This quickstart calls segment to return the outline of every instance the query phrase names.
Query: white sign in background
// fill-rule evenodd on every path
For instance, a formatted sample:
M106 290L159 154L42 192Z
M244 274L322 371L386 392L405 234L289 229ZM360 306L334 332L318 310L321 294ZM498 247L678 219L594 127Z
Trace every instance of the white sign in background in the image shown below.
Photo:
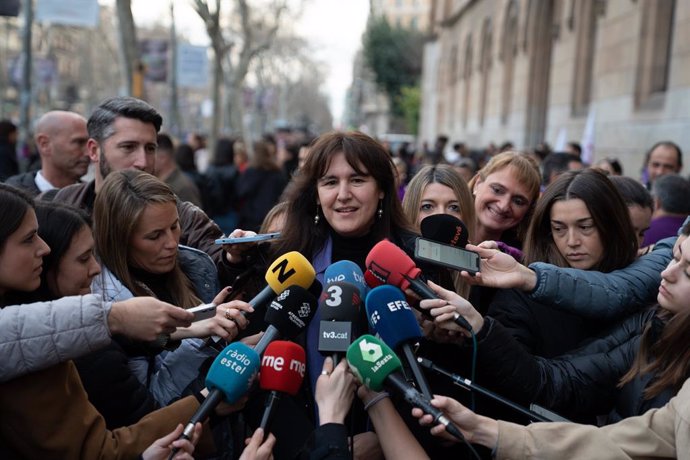
M178 44L177 51L177 74L178 84L180 87L199 88L203 88L207 86L209 79L209 75L208 48L204 46L197 46L186 44Z
M97 27L99 19L99 9L98 0L36 0L35 8L35 18L37 22L91 28Z

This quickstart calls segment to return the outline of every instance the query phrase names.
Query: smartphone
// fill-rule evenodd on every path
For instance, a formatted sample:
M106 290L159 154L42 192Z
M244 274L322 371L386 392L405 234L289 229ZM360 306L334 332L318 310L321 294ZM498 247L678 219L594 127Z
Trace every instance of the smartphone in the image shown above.
M207 304L203 304L186 310L194 314L194 319L191 321L194 322L210 318L215 316L217 306L212 303Z
M241 237L232 237L216 239L214 243L219 245L226 244L236 244L252 242L257 242L269 240L277 238L280 236L280 232L274 232L276 233L259 234L251 236Z
M478 253L457 247L418 237L415 242L415 258L427 262L439 265L459 271L466 271L473 276L480 271L480 257Z

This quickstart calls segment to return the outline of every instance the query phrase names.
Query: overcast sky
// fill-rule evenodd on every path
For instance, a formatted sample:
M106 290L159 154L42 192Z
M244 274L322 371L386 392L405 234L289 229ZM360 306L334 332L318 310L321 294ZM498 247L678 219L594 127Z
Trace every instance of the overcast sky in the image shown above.
M350 85L352 77L352 63L355 53L361 46L361 36L365 28L369 5L368 0L305 0L304 12L298 23L297 33L307 39L315 50L316 60L327 65L325 90L330 98L332 113L337 123L343 113L346 89ZM176 27L189 38L193 44L204 45L209 43L201 20L192 8L190 0L175 0ZM132 0L132 8L136 24L143 25L157 22L168 24L169 0ZM113 3L113 0L101 0L101 3Z

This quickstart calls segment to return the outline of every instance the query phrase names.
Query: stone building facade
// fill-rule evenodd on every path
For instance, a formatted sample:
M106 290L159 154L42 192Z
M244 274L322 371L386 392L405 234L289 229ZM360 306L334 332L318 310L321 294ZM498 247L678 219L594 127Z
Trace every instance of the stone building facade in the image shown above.
M510 140L519 148L530 148L543 141L554 144L560 132L566 132L568 140L580 141L588 115L593 112L595 121L595 159L613 155L621 160L626 175L637 176L645 151L657 140L672 140L686 150L690 150L690 2L682 0L434 0L430 15L431 40L426 46L422 93L422 111L419 139L431 143L438 134L447 134L451 141L464 141L474 148Z

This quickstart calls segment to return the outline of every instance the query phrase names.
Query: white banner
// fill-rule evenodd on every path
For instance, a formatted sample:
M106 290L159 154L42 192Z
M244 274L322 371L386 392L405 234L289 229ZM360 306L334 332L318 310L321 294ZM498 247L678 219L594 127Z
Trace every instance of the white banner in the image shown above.
M92 28L98 26L99 16L99 9L98 0L36 0L35 18L37 22Z
M209 77L209 65L207 53L208 48L204 46L195 46L187 44L178 44L177 51L177 76L178 86L182 87L199 88L204 88L208 85Z

